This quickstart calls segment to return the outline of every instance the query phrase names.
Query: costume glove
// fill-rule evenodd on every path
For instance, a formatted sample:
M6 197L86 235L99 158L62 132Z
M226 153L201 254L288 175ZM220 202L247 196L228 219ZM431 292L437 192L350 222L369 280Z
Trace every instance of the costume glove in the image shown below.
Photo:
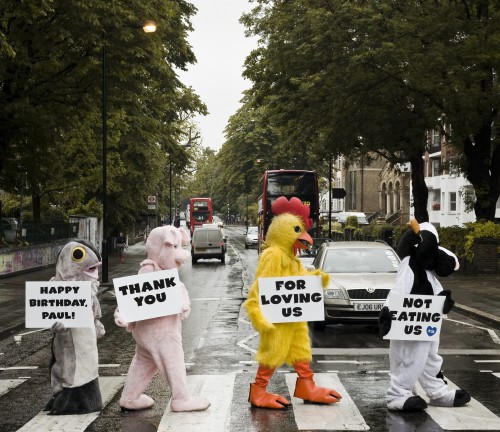
M380 334L383 337L388 334L391 328L392 323L392 319L390 311L388 307L384 306L379 314L378 323Z
M52 325L51 330L56 333L60 333L66 331L67 329L64 324L64 323L57 321Z
M442 290L438 295L447 297L446 298L443 307L443 314L448 314L454 306L455 302L451 297L451 293L452 294L450 290Z

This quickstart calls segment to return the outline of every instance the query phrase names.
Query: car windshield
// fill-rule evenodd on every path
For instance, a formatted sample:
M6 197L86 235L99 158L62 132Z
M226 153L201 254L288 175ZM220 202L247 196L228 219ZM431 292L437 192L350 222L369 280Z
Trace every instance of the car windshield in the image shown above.
M396 273L399 263L397 256L390 249L368 248L355 248L349 249L331 249L327 250L323 265L323 271L330 273Z
M247 235L253 234L257 234L258 230L257 227L249 227L247 233Z

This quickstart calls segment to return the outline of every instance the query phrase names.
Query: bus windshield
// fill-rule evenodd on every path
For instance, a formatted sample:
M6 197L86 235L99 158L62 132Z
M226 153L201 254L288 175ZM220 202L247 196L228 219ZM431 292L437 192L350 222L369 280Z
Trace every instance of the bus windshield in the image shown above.
M317 173L313 171L297 170L270 170L265 172L261 182L261 188L262 194L259 199L258 205L259 213L259 245L264 242L265 236L273 217L271 207L273 202L280 196L284 196L288 199L295 197L299 198L303 204L310 206L310 217L313 222L313 227L309 232L312 237L318 237L319 221L319 199Z

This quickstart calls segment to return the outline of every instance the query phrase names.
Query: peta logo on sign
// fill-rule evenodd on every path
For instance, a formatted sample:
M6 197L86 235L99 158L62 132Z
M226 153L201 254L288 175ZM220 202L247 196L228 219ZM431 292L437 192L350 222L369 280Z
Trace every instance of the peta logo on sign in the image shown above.
M438 340L442 323L443 308L445 297L441 296L406 295L395 293L390 293L388 299L388 305L392 319L391 330L383 339L408 340L425 340L429 341Z

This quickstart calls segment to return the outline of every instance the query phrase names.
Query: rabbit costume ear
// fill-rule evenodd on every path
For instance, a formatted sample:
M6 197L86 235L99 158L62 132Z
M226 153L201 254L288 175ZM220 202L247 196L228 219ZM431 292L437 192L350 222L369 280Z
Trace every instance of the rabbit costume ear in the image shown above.
M439 245L439 250L438 254L439 254L436 266L434 270L437 275L441 277L445 277L450 275L455 271L459 269L459 263L458 259L455 254L448 250L440 246Z

